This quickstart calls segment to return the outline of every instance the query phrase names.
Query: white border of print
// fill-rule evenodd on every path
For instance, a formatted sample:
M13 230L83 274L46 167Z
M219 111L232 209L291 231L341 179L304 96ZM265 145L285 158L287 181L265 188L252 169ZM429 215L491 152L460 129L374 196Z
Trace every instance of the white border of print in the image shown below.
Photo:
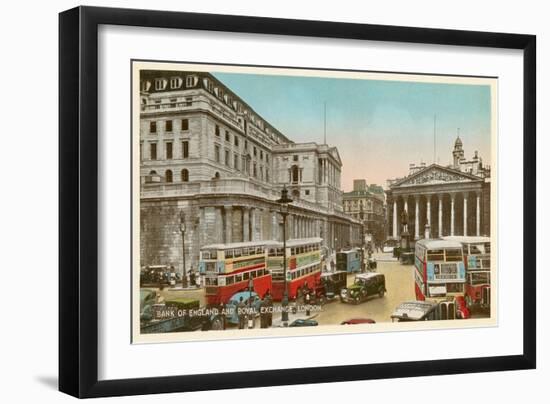
M521 51L360 41L187 31L178 30L101 26L99 30L99 230L98 339L99 380L237 371L343 365L521 354L523 349L522 280L512 262L522 262L522 244L517 242L515 236L521 233L523 222L521 213L523 206L522 194L515 191L522 188L522 130L523 59ZM450 329L426 332L416 331L384 333L276 338L264 338L170 344L130 344L130 213L130 155L129 144L130 122L130 59L191 60L212 63L313 67L339 69L418 72L499 77L499 140L498 144L499 174L507 182L499 182L498 215L506 220L499 221L499 294L513 298L499 300L498 327L478 329ZM360 348L351 350L354 355L319 355L325 350L341 349L343 345Z

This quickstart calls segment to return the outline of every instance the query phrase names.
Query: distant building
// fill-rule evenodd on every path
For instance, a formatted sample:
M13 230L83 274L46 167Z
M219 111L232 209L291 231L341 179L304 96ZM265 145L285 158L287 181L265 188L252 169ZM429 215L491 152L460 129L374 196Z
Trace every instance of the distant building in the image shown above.
M313 143L294 143L260 116L245 102L211 74L202 72L149 70L141 72L140 151L140 236L142 265L167 264L182 268L182 243L179 227L180 213L185 215L185 243L186 265L196 267L201 246L208 244L264 240L280 240L282 236L282 220L278 203L283 186L287 187L293 201L287 223L287 238L322 237L327 250L333 250L360 243L360 223L343 212L340 180L342 163L335 147Z
M363 222L365 235L370 235L375 243L382 243L385 239L385 197L383 187L374 184L368 185L365 179L355 179L353 183L353 191L347 192L343 194L344 212L353 217Z
M424 163L420 165L411 164L409 174L402 178L388 180L387 201L388 235L393 238L399 238L401 226L401 212L407 211L409 233L414 234L415 239L423 238L426 225L430 227L431 237L462 235L474 236L479 235L490 236L490 216L491 200L490 167L484 165L476 150L471 160L465 160L462 140L457 136L452 153L453 163L447 167L436 164L427 165Z

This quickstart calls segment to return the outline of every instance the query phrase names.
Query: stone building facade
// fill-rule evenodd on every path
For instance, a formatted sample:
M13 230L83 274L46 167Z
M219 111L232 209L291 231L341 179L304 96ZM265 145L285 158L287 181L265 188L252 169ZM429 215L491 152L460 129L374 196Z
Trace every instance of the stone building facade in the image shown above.
M140 225L141 265L166 264L182 269L182 251L185 250L186 268L196 268L201 247L208 244L282 239L282 219L277 201L285 185L293 201L287 221L287 238L321 237L328 252L344 247L360 245L360 223L343 212L340 187L341 161L336 148L324 144L308 143L298 144L293 142L266 121L239 97L209 73L174 71L142 71L140 78L141 93L140 130ZM185 241L183 245L180 230L180 216L184 213Z
M454 163L446 167L436 164L417 166L411 163L409 175L405 177L388 181L387 200L388 231L389 238L400 238L402 212L406 212L409 233L413 235L415 239L424 238L426 225L429 225L431 237L467 235L472 236L481 235L490 236L491 183L490 178L490 168L482 165L482 160L476 151L472 160L465 160L462 140L457 136L452 154Z
M365 179L355 179L353 185L353 191L343 193L343 200L344 212L363 222L365 235L373 240L377 245L382 243L386 239L385 230L385 195L382 187L375 184L368 185Z

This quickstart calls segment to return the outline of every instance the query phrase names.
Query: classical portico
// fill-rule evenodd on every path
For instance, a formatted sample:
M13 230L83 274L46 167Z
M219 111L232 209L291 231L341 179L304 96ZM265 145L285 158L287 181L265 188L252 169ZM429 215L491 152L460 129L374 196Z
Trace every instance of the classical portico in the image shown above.
M409 233L414 234L415 239L424 238L424 230L427 224L430 225L431 237L453 236L464 235L472 236L489 235L490 229L490 183L488 178L484 178L452 168L432 164L404 178L394 181L387 192L388 214L388 230L390 238L399 238L400 234L399 219L403 211L407 212L409 227Z

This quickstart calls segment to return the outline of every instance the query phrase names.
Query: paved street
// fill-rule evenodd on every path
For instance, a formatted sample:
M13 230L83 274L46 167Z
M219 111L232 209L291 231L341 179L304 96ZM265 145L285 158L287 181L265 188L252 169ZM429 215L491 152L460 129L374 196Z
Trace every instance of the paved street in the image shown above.
M414 300L413 266L400 264L389 254L374 254L378 264L377 272L385 274L387 293L383 298L374 297L365 302L356 305L343 303L337 298L323 305L320 312L311 312L320 325L339 324L343 321L354 318L369 318L379 322L385 322L390 321L390 316L394 309L402 302L408 300ZM165 301L178 297L194 298L200 301L201 306L205 305L204 289L179 289L165 288L159 292ZM291 316L290 321L296 318L307 318L306 314L302 312ZM353 284L355 275L349 273L347 281L348 285ZM280 319L280 314L276 313L274 317L274 323Z
M342 321L353 318L369 318L379 322L386 322L391 321L390 316L394 309L402 302L408 300L415 300L413 277L413 266L400 264L388 254L380 255L374 254L378 261L378 265L377 272L385 274L386 280L386 285L387 293L383 298L375 297L357 305L341 303L337 300L331 303L325 304L322 311L316 318L320 325L327 324L340 324ZM352 284L355 276L351 273L348 277L348 285Z

